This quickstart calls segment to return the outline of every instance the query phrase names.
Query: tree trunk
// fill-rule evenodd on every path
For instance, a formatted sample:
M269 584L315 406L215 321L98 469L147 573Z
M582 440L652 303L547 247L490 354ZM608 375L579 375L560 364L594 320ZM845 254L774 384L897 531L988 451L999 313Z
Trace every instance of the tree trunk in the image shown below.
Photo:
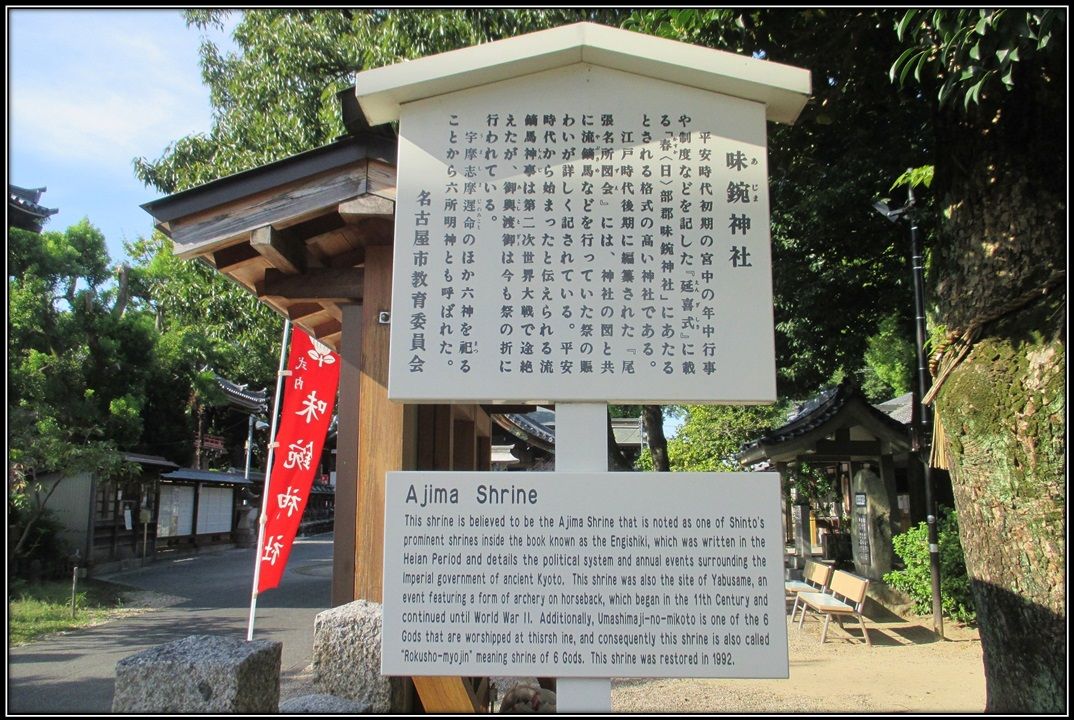
M953 122L950 113L939 126L936 179L946 217L933 258L939 322L955 333L974 331L968 354L955 364L956 343L940 365L954 367L942 385L934 404L952 479L966 564L977 608L987 684L987 711L1006 713L1063 713L1066 707L1065 562L1064 508L1065 504L1065 298L1063 292L1065 191L1064 110L1033 96L1031 81L1004 101L1005 115Z
M946 435L961 538L977 610L985 663L990 713L1063 712L1065 707L1066 637L1065 631L1064 452L1064 347L1058 338L1025 346L1015 337L992 336L981 340L945 383L936 407ZM1010 320L1032 322L1025 312Z
M128 265L122 264L118 271L118 280L117 297L112 310L112 314L117 318L122 318L125 312L129 299L129 275L130 269Z
M631 463L627 460L615 439L611 416L610 412L606 413L607 421L607 442L608 466L610 471L629 471L633 469Z
M661 407L657 405L644 405L642 409L643 426L647 437L647 441L653 463L654 470L662 472L670 472L670 467L667 446L667 441L663 429L663 415Z
M34 509L27 518L26 523L12 553L16 557L20 556L34 526L40 517L44 514L47 503L58 487L63 478L58 476L42 501L37 499ZM31 470L32 477L30 487L37 487L37 483L36 470ZM37 493L34 494L36 499Z

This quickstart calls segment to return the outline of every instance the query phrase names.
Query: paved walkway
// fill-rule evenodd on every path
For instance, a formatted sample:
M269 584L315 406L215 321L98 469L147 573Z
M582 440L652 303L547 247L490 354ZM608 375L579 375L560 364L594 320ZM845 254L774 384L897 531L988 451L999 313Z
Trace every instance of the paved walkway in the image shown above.
M246 637L255 550L251 548L210 551L197 556L155 563L146 567L105 576L100 579L177 597L175 605L8 649L8 713L59 714L69 713L88 714L110 713L113 699L116 662L150 647L199 633ZM332 559L332 534L297 539L281 586L259 597L254 638L283 641L281 672L284 679L298 675L311 661L314 616L330 606Z

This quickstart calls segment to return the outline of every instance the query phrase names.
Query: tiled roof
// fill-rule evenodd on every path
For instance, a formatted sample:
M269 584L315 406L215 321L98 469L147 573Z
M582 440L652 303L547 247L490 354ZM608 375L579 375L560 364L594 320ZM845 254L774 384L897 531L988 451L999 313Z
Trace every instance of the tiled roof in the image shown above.
M172 472L160 475L162 479L174 481L201 482L199 483L250 485L251 481L245 479L241 473L229 473L207 470L198 470L190 468L181 468Z
M238 385L216 374L215 378L218 385L232 405L250 412L258 412L263 413L267 411L268 403L268 393L266 389L255 391L248 389L246 385Z
M9 184L9 224L31 230L39 231L44 220L57 213L59 209L50 209L39 204L40 196L47 188L39 188L29 189Z
M867 417L873 418L881 428L887 428L894 437L904 437L907 432L906 424L888 414L883 408L889 406L900 411L900 419L902 406L900 397L877 406L870 405L858 388L850 383L843 383L837 386L826 389L813 398L799 406L790 416L787 423L744 445L739 453L740 458L753 458L767 453L760 452L762 447L769 448L795 439L818 430L830 422L845 408L853 403L858 404Z
M912 421L912 403L913 393L909 392L881 403L873 406L898 422L908 426Z
M123 459L128 462L132 462L144 465L150 465L169 468L179 468L178 464L170 461L163 457L127 452L123 453Z
M513 435L534 446L555 453L555 412L544 408L539 408L531 413L496 415L496 422ZM642 445L642 435L640 418L613 418L613 432L616 442L621 445Z
M517 437L533 445L549 452L554 452L555 437L554 430L549 428L546 424L538 420L535 416L541 413L540 417L546 420L548 411L538 411L538 413L516 414L508 414L500 416L507 422L506 429ZM505 423L500 423L502 427Z

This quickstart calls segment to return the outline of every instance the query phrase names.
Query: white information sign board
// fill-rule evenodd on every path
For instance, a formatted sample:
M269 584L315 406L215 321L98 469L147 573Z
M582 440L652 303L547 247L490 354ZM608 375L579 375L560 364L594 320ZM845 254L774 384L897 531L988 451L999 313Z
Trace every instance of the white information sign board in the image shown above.
M704 402L747 403L775 400L775 380L765 116L765 105L599 66L579 64L411 102L401 107L388 397L405 402L499 401Z
M391 472L386 490L382 672L389 675L616 677L788 677L779 481L777 473L489 473Z

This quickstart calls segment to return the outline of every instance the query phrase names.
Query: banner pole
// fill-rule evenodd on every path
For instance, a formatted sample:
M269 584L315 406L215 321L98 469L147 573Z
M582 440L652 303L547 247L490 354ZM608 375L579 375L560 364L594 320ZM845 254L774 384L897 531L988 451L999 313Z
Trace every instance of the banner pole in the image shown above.
M273 411L271 422L270 439L267 456L265 478L263 489L261 510L258 521L259 528L251 597L247 637L247 641L253 640L256 605L260 575L261 558L264 546L271 473L274 456L275 440L278 427L278 419L283 387L283 379L287 373L287 347L291 323L289 318L285 320L282 339Z

